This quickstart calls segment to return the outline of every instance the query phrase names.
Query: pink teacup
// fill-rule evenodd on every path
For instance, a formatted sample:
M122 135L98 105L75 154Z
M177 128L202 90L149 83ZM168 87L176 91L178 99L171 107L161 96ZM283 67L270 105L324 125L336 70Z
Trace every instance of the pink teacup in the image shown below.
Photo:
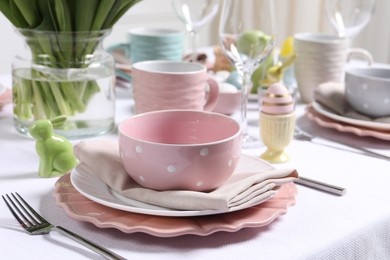
M122 162L124 167L132 179L144 187L157 190L174 190L181 189L185 190L206 191L219 187L231 176L237 165L241 151L241 132L239 124L233 119L222 114L203 111L187 110L163 110L140 114L121 122L119 126L119 149Z
M135 103L135 110L136 114L159 110L174 109L181 109L202 110L211 111L215 106L217 101L219 90L217 82L208 76L206 67L200 64L180 61L144 61L133 64L132 76L133 96ZM208 84L209 86L209 92L205 91Z

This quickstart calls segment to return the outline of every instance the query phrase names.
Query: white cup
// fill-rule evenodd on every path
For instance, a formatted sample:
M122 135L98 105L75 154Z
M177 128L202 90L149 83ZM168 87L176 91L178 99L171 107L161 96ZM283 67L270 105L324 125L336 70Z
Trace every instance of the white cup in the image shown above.
M373 61L372 55L366 50L358 48L348 48L348 42L346 38L341 38L337 36L321 33L299 33L294 35L294 48L297 55L294 65L295 75L298 86L298 88L302 101L308 103L314 101L314 91L320 84L328 82L340 82L344 81L346 63L354 56L358 56L363 59L370 65Z

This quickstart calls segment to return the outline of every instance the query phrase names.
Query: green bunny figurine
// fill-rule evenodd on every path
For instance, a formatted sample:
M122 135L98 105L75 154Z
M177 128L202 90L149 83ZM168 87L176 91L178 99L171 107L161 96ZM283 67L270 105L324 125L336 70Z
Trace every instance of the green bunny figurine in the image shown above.
M33 122L29 129L30 134L36 141L36 151L40 158L39 167L39 177L50 177L59 176L64 174L73 168L74 168L77 162L73 152L73 146L67 139L54 133L53 129L55 125L63 124L67 117L58 117L52 120L44 119L37 120Z

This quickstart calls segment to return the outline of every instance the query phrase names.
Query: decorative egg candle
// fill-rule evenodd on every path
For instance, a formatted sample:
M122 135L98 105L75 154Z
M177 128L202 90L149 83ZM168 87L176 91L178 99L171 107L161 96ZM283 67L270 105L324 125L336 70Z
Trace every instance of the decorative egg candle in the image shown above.
M295 119L294 102L290 93L284 85L279 83L275 83L268 88L262 100L260 116L260 136L267 149L260 157L272 163L281 163L289 160L289 156L285 153L284 149L291 141L293 137L295 125Z

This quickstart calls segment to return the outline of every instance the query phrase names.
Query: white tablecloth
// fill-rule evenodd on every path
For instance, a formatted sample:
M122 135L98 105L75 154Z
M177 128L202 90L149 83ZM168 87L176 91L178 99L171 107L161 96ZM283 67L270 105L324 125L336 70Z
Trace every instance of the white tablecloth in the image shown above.
M7 106L0 114L0 186L1 194L18 191L44 216L52 223L59 224L116 252L130 259L286 259L390 259L390 166L389 161L365 156L355 152L294 140L287 149L292 159L287 163L275 165L275 167L294 167L303 176L342 186L347 188L347 195L340 197L299 186L295 206L289 208L287 214L283 215L266 227L258 228L246 228L234 233L220 232L204 237L190 235L173 238L161 238L141 233L126 234L114 229L100 229L92 224L74 220L68 216L62 208L58 207L52 194L56 178L43 179L37 176L38 158L34 149L34 140L18 134L13 126L11 106ZM0 259L102 259L98 255L55 232L42 236L28 236L21 228L7 209L4 203L0 203ZM304 105L298 105L298 125L311 133L353 143L389 155L390 142L371 138L364 138L349 134L345 134L329 129L323 129L303 116ZM129 98L118 98L117 107L118 121L131 115L131 102ZM255 109L249 113L250 132L258 136L258 113ZM245 151L258 156L265 148ZM2 77L0 81L10 86L10 77ZM100 137L116 139L116 135L112 134Z

